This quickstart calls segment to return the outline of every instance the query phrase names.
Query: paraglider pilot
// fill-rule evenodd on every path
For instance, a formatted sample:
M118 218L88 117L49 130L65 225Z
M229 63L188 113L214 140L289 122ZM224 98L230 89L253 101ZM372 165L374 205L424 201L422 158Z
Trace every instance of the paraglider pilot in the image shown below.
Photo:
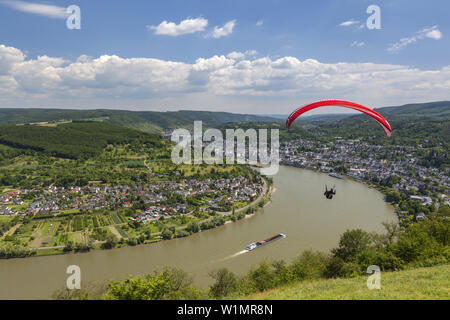
M330 189L329 191L326 185L325 188L326 186L324 194L327 199L332 199L333 197L336 193L335 187L331 188Z

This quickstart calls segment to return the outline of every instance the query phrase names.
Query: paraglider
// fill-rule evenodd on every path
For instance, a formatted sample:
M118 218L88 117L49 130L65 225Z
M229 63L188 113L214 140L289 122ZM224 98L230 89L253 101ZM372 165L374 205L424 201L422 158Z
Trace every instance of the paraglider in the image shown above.
M391 127L387 120L381 115L377 112L369 108L359 104L352 102L341 100L326 100L312 103L299 108L290 114L286 121L286 127L289 129L293 121L299 116L304 113L308 111L319 107L330 106L335 106L344 107L356 110L366 114L375 119L384 129L388 136L391 136Z
M313 109L326 106L333 106L344 107L356 110L363 113L368 115L374 119L382 126L386 133L390 138L391 134L391 127L387 120L383 116L377 112L369 108L359 104L353 102L341 100L326 100L324 101L318 101L304 106L297 109L289 115L286 121L286 127L289 129L294 120L301 115L306 112ZM324 195L328 199L332 199L335 194L336 196L336 188L334 187L329 190L326 185Z
M336 188L334 187L329 190L328 190L327 186L325 186L325 190L324 195L327 199L332 199L333 197L336 193Z

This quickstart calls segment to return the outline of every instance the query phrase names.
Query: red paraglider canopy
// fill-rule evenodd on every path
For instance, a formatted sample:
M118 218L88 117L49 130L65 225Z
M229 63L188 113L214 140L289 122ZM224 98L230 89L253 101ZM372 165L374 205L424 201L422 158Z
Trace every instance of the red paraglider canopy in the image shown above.
M294 120L299 116L304 113L308 111L319 107L328 106L336 106L349 108L365 113L373 118L383 127L386 132L388 136L391 136L391 127L387 120L381 115L377 112L369 108L359 104L347 101L339 100L326 100L312 103L299 108L290 114L286 121L287 128L289 128Z

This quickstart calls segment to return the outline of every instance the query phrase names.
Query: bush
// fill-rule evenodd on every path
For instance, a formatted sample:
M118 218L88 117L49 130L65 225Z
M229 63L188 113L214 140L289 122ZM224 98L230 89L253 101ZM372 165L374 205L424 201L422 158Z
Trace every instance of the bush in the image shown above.
M64 249L63 247L63 252L69 252L73 250L74 248L74 243L72 241L68 241L65 245Z
M438 241L439 237L435 237L429 232L427 223L420 222L409 226L409 227L403 235L399 237L398 241L391 247L392 252L405 263L409 263L416 261L431 259L441 256L444 250L444 246Z
M166 268L162 273L149 274L144 277L130 277L121 282L117 281L113 281L109 283L108 290L103 298L115 300L164 300L199 299L203 293L193 286L193 282L186 272L180 269L172 268Z
M165 240L169 240L171 239L173 235L172 231L168 229L164 229L161 234L162 239Z
M200 228L198 224L199 223L193 222L189 224L186 228L186 230L190 233L196 233L200 231Z
M230 272L227 268L223 268L216 271L210 273L210 275L215 281L210 288L210 295L215 298L223 297L235 292L238 286L238 280L234 273Z
M258 267L250 270L248 274L248 278L252 287L258 291L264 291L274 287L276 283L275 279L275 275L269 263L265 262L261 262Z
M332 257L328 262L325 268L324 272L324 276L328 278L335 278L350 277L355 276L361 273L360 271L360 267L357 263L351 262L345 262L342 258L338 257Z
M209 220L207 221L206 221L200 224L200 229L202 230L206 230L214 228L216 226L214 222L212 221L214 220Z
M224 225L225 223L225 218L222 216L217 216L219 217L214 217L212 220L212 222L213 226L217 226Z
M73 248L74 251L77 252L83 252L90 251L91 247L89 244L77 243L76 243Z
M394 255L393 252L384 248L377 249L373 248L369 248L357 255L357 262L361 267L361 271L363 274L369 265L375 265L379 266L382 271L390 271L400 270L404 268L403 261Z
M138 240L137 239L133 237L134 238L131 238L127 239L127 244L131 246L136 246L138 244Z
M295 278L295 280L314 279L322 277L325 271L328 259L327 256L321 253L320 252L316 253L311 250L303 252L300 256L296 258L289 268L292 274Z
M184 230L177 230L175 236L176 238L180 238L189 236L190 234L190 233Z
M371 238L370 234L360 229L354 230L349 230L344 233L340 238L339 244L338 248L332 249L333 256L341 258L344 262L353 261L357 255L363 251L368 248L371 243Z
M113 234L109 234L106 236L106 240L103 244L102 242L101 248L104 249L110 249L114 248L117 244L117 239Z
M0 259L3 258L9 259L10 258L20 258L32 256L36 254L36 250L33 250L25 247L10 245L12 244L6 244L8 245L4 245L0 246Z

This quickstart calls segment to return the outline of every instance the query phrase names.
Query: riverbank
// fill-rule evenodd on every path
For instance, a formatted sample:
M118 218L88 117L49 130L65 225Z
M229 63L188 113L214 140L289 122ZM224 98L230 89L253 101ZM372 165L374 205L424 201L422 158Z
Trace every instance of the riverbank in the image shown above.
M265 194L268 196L268 199L265 204L254 212L250 214L246 214L244 218L242 219L248 219L253 217L259 212L263 209L267 207L271 203L271 199L273 195L277 190L275 187L271 186L270 185L268 193ZM235 221L229 220L224 224L228 224L232 223L237 221ZM258 202L260 201L255 201L255 206Z
M27 256L10 258L10 259L21 258L67 254L76 254L99 250L106 250L119 249L132 246L148 246L156 243L162 241L172 240L176 238L168 239L162 239L161 235L162 232L153 233L153 236L160 237L148 240L144 243L134 245L130 245L125 242L108 249L103 249L102 245L106 241L97 241L93 246L88 249L75 251L74 250L66 251L64 246L41 247L37 248L30 248L30 252L35 251L35 253ZM267 206L272 196L276 189L270 184L266 178L263 178L263 192L253 201L244 207L228 212L217 212L226 219L227 219L223 225L226 225L242 219L236 219L236 220L229 219L231 215L240 213L244 211L248 212L251 211L251 213L246 213L243 218L246 219L253 217L259 210ZM188 225L184 225L176 228L176 230L183 230L187 229ZM199 225L212 219L206 219L198 223ZM200 230L198 232L208 231L212 229ZM263 206L259 206L262 201L264 202ZM222 225L217 225L214 229L219 227ZM187 238L193 234L190 235L182 238Z
M204 288L195 286L190 274L186 271L184 266L176 268L169 267L154 273L152 277L134 275L114 283L114 292L107 290L107 282L98 290L86 289L80 293L62 289L53 297L63 299L85 297L88 292L91 299L130 299L130 283L134 282L139 283L140 290L133 293L135 299L163 299L171 296L172 289L176 291L178 299L195 299L222 298L231 300L236 299L362 299L414 299L431 298L448 299L449 267L448 245L443 237L448 226L444 219L437 219L433 221L423 221L411 226L395 240L391 242L380 242L380 234L369 233L360 229L347 230L335 245L337 249L328 254L319 251L305 250L290 263L279 259L270 261L266 259L247 269L244 274L236 274L224 266L215 270L215 282ZM177 282L182 277L192 285L192 290L179 290L178 286L166 285L169 291L155 292L155 277L162 281L173 281L172 274L176 274ZM245 250L219 261L221 265L231 258L239 259L252 254ZM375 290L368 289L368 280L377 275L381 285ZM372 274L369 278L367 272L368 266L380 265L381 273ZM427 244L416 240L418 231L428 239ZM422 266L434 266L431 270ZM411 256L411 248L416 253ZM423 253L428 249L429 253Z
M327 175L281 165L278 174L273 177L271 202L248 220L244 219L229 224L225 227L196 233L188 237L156 242L150 245L126 246L116 250L94 250L81 254L64 254L35 257L31 260L25 259L0 259L0 299L37 299L48 298L56 289L64 287L67 279L66 268L71 265L78 265L82 271L82 282L120 280L130 275L141 275L161 271L168 266L181 268L194 277L195 285L201 288L207 288L213 281L209 274L217 269L226 268L238 275L242 275L263 260L271 261L282 260L289 262L305 249L326 252L335 247L339 240L340 235L349 229L361 229L371 232L384 233L382 222L396 220L393 209L383 201L382 196L379 192L348 180L335 181L337 188L342 191L337 198L332 201L324 199L323 192L318 192L329 179ZM279 233L287 234L286 238L249 252L241 253L248 244L270 237Z

